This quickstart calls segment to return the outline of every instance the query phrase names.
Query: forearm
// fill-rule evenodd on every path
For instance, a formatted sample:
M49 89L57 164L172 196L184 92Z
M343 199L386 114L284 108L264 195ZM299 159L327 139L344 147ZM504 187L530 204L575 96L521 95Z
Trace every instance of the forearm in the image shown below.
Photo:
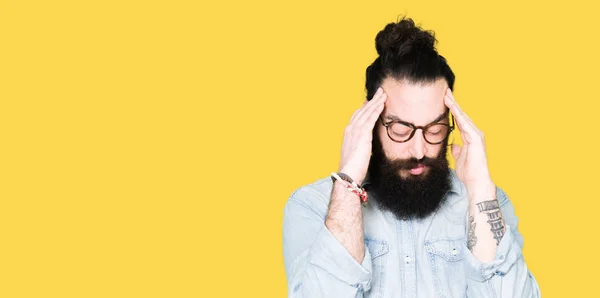
M480 231L469 229L469 244L473 244L476 238L476 245L471 249L472 253L467 253L465 258L468 286L468 297L539 297L540 293L538 285L535 279L528 269L522 254L523 238L517 229L518 221L512 204L502 190L496 189L492 194L470 197L469 218L473 215L475 226L482 225L488 230ZM495 233L491 232L492 227L489 222L493 210L481 211L487 209L496 203L479 204L488 201L497 202L502 212L498 212L503 227ZM475 219L475 215L485 216L483 219L479 218ZM499 220L495 216L493 221Z
M496 188L494 184L490 182L482 186L472 187L468 191L469 202L468 229L468 247L476 258L482 262L491 262L496 256L497 248L506 230L505 224L496 195Z
M372 268L371 257L363 242L364 259L357 261L324 224L327 216L327 206L321 205L315 193L301 190L295 193L285 206L284 213L283 240L285 269L288 282L289 297L362 297L362 293L370 289L371 272ZM331 192L322 195L330 195Z
M327 228L334 236L346 249L357 262L362 262L364 258L365 250L363 229L361 204L357 195L349 191L342 185L338 182L335 182L332 189L331 198L325 224Z

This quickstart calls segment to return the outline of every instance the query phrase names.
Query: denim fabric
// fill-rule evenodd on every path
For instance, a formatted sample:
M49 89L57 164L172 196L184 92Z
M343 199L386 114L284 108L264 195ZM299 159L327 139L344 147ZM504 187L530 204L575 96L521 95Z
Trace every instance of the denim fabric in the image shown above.
M511 202L503 191L497 187L497 195L506 227L506 232L499 244L495 260L485 264L475 258L467 247L467 192L452 170L452 188L446 195L445 202L437 212L422 220L400 220L390 213L379 209L372 193L369 202L362 210L365 246L365 256L363 262L358 263L324 225L333 184L329 176L295 190L284 208L283 237L283 250L289 297L367 297L371 298L396 297L540 297L539 289L522 256L523 238L517 229L518 220Z

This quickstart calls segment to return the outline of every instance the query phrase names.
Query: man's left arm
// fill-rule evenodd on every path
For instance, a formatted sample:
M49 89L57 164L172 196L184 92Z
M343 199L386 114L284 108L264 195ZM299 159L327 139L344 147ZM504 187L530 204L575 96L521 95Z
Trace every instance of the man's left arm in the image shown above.
M535 279L528 269L522 254L523 238L518 229L518 219L515 214L514 207L505 193L500 189L494 186L492 192L487 194L469 195L469 210L467 214L467 230L468 238L467 245L468 249L465 257L468 291L468 297L540 297L539 287Z
M512 205L505 194L496 187L489 174L483 134L457 104L450 89L447 90L444 102L454 116L461 134L463 146L452 145L452 153L456 161L456 174L467 190L468 203L467 222L467 254L465 261L467 276L468 297L540 297L538 284L528 270L522 255L523 238L517 229L517 219Z

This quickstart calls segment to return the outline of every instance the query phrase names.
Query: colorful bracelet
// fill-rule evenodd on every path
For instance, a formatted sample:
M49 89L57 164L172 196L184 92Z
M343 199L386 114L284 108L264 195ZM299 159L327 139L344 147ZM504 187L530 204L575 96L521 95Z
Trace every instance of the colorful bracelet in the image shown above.
M332 180L336 181L336 180L341 183L350 191L358 195L360 199L363 204L366 204L368 200L368 195L364 188L359 185L355 182L347 175L343 173L337 173L331 172Z

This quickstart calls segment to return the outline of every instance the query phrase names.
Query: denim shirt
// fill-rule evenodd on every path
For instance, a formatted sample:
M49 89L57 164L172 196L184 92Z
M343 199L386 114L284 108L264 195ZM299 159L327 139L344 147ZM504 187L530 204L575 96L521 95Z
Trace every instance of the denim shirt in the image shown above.
M362 208L365 252L362 263L357 262L325 226L325 219L327 214L333 183L329 177L299 188L291 195L284 209L283 232L283 250L289 297L366 297L370 298L399 297L540 297L539 286L527 267L522 254L523 238L517 229L518 220L511 202L503 191L497 187L497 196L506 227L506 231L498 246L495 260L484 264L476 258L467 247L467 191L451 170L452 185L442 206L433 214L423 219L398 219L388 211L380 210L372 193L369 193L369 203Z

